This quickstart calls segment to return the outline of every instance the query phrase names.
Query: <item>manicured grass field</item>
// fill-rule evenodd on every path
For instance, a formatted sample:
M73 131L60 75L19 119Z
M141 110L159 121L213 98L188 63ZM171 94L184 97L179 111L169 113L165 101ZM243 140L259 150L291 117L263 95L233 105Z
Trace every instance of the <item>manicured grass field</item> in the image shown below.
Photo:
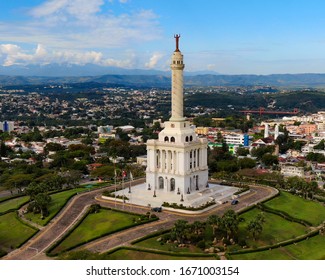
M307 240L302 241L298 243L275 249L259 252L251 253L236 255L232 255L230 259L239 260L291 260L295 259L304 260L325 260L325 237L318 235L317 236L310 238Z
M0 248L8 252L9 251L19 246L30 238L34 234L38 231L25 224L18 220L16 212L11 212L4 215L0 216Z
M49 215L43 219L41 219L41 214L26 213L25 217L27 219L28 219L33 222L43 226L47 224L62 208L66 203L74 194L79 193L85 191L85 188L75 188L77 189L73 189L61 192L56 193L51 195L51 200L48 210L49 208Z
M158 236L150 238L149 238L143 241L134 244L135 246L140 247L151 249L155 249L163 251L172 252L177 252L196 253L202 253L202 250L199 248L195 246L186 247L184 248L180 248L176 245L171 243L167 244L159 244L161 243L157 241L157 239L162 236Z
M256 208L255 208L239 216L245 219L245 221L239 224L239 234L240 238L245 240L247 244L251 247L259 247L267 245L270 245L293 238L304 234L308 232L308 229L304 226L300 224L293 222L288 221L281 217L277 215L271 213L263 212L265 218L265 222L263 225L263 230L260 236L259 236L255 242L246 229L248 223L256 217L262 211Z
M119 230L124 228L128 226L136 225L134 222L134 218L138 216L106 209L101 209L99 213L93 214L88 214L84 220L75 228L69 236L62 241L51 253L58 253L71 248L75 246L111 233Z
M321 224L325 219L325 207L318 203L313 201L309 201L295 195L285 192L281 192L279 196L265 203L265 205L274 209L283 211L289 214L290 216L307 221L311 223L315 226Z
M14 198L0 203L0 213L3 213L10 210L17 210L24 204L29 201L29 197L28 196L24 196L22 197Z
M208 256L210 257L204 257L192 256L194 257L186 256L173 256L146 252L140 251L136 251L125 249L121 249L109 254L103 254L105 259L116 260L215 260L219 257L218 256L214 257Z

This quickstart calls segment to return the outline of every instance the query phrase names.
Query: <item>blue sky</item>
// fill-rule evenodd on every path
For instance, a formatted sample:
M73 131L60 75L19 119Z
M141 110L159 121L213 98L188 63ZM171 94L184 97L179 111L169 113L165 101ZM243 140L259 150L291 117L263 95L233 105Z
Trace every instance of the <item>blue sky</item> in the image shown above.
M174 33L181 33L180 48L183 53L187 71L201 71L210 70L225 74L317 73L325 73L325 1L317 0L272 0L267 1L247 0L76 0L13 0L15 1L0 1L0 64L7 66L18 64L77 63L78 64L93 63L101 65L134 68L168 70L170 57L175 45L173 37Z

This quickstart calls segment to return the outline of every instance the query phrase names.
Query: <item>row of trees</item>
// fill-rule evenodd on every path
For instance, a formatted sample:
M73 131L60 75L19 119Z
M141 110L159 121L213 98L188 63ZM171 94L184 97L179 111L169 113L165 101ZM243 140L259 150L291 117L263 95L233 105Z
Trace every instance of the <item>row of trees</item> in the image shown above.
M238 232L240 222L243 222L243 219L239 217L237 213L231 209L224 213L221 217L214 215L209 216L206 222L195 221L191 224L184 220L180 220L176 221L170 233L164 237L164 241L170 240L171 241L177 241L178 244L193 244L203 249L214 240L223 240L223 242L227 244L232 240L239 240L240 238ZM247 223L246 229L251 235L254 240L256 240L263 230L263 224L265 223L265 219L263 213L260 213L253 219ZM212 228L212 233L209 240L209 232Z

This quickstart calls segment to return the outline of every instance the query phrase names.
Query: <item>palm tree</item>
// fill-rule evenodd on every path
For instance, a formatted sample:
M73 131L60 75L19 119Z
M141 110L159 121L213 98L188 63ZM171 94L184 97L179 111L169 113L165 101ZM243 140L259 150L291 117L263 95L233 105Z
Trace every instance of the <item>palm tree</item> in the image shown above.
M209 216L207 220L208 224L210 224L212 227L213 231L213 235L216 236L217 229L220 227L221 223L222 222L220 217L216 215L212 215L210 216Z
M233 236L237 231L239 222L238 215L235 211L231 209L224 213L224 214L222 217L222 223L221 221L222 226L226 232L227 234L227 239L229 240L231 236Z
M255 220L250 221L248 225L247 224L247 229L252 235L255 241L257 237L261 232L262 232L263 228L261 224L258 220L255 219Z
M256 216L254 220L250 221L248 225L247 224L247 229L252 235L254 239L255 241L257 237L259 235L260 235L263 229L263 223L265 223L265 218L262 212Z
M173 228L172 231L175 235L177 240L179 243L183 243L186 234L186 230L188 226L188 222L184 220L177 220L175 223Z
M200 234L202 229L203 229L203 225L204 226L202 222L198 221L195 221L192 225L192 227L194 231L194 233L198 235Z

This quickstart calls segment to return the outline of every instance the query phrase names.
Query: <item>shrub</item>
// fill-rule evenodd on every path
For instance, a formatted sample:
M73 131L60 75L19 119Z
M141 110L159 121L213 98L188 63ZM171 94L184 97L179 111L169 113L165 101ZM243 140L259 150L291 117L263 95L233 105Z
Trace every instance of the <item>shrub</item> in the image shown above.
M199 241L196 245L197 247L203 250L206 248L206 245L204 240Z
M94 213L98 213L100 210L101 206L98 204L92 204L89 209L89 213L91 214Z

